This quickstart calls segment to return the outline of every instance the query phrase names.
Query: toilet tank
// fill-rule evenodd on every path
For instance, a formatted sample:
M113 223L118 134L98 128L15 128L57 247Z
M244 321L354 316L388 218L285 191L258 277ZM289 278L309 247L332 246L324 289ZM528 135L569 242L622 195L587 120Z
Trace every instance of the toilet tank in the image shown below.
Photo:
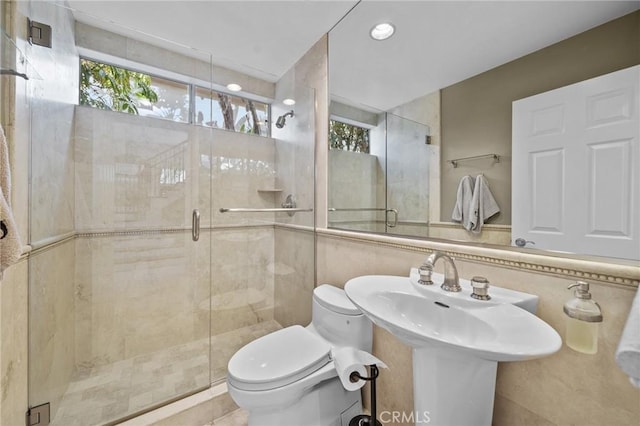
M351 346L368 352L372 351L372 323L348 298L344 290L328 284L324 284L315 288L313 293L312 314L312 326L321 336L335 346Z

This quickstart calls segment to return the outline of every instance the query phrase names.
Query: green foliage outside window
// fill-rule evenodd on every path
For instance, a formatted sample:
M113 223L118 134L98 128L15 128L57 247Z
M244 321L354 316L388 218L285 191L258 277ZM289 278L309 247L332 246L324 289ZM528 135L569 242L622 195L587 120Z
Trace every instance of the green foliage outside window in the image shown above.
M138 102L145 100L153 103L158 100L158 96L151 86L151 76L110 65L81 59L80 86L80 104L90 106L101 109L138 114Z
M100 109L166 119L179 122L190 122L191 116L194 124L264 136L269 136L268 121L270 109L269 104L190 85L186 83L162 78L103 63L80 58L80 104ZM191 97L192 89L195 96L192 113Z
M333 120L330 120L329 139L330 149L337 149L356 152L369 153L369 129L364 128L348 124Z

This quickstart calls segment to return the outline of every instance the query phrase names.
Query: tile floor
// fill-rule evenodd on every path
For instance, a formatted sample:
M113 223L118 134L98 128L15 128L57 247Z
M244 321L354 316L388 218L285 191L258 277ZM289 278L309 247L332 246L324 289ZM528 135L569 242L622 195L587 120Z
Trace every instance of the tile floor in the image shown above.
M203 426L247 426L248 422L248 417L247 412L241 409L238 409L218 419L217 419L212 422Z
M246 343L282 327L276 321L270 320L212 337L211 348L211 367L209 361L209 338L102 366L77 371L62 398L51 422L51 426L78 426L99 425L117 420L185 393L208 386L210 382L220 381L226 374L226 366L231 355ZM211 423L217 426L246 425L246 414L239 410Z

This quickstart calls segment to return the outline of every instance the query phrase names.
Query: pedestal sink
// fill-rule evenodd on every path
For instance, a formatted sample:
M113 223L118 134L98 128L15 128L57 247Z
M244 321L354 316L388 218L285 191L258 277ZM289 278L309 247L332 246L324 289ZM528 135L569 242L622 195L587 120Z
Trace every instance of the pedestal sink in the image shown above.
M346 295L377 325L387 330L413 349L414 399L414 419L422 419L421 423L439 426L490 426L492 418L497 365L498 361L520 361L547 356L560 350L561 338L555 330L535 315L538 296L495 287L490 288L492 299L487 302L470 298L471 289L469 281L459 280L463 290L458 293L445 292L438 284L444 280L441 274L434 274L435 285L425 286L418 284L417 270L413 269L409 277L375 275L358 277L348 281L345 286Z

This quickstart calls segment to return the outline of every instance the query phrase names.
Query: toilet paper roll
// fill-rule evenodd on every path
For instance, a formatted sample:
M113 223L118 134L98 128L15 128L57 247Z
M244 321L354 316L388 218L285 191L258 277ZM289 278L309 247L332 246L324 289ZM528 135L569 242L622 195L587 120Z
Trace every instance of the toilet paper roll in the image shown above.
M346 347L333 351L333 358L336 370L344 388L349 391L354 391L363 387L366 382L363 380L359 380L354 383L350 379L350 375L354 372L358 372L362 377L367 377L368 373L365 366L375 364L379 367L387 368L384 362L367 352L351 347Z

